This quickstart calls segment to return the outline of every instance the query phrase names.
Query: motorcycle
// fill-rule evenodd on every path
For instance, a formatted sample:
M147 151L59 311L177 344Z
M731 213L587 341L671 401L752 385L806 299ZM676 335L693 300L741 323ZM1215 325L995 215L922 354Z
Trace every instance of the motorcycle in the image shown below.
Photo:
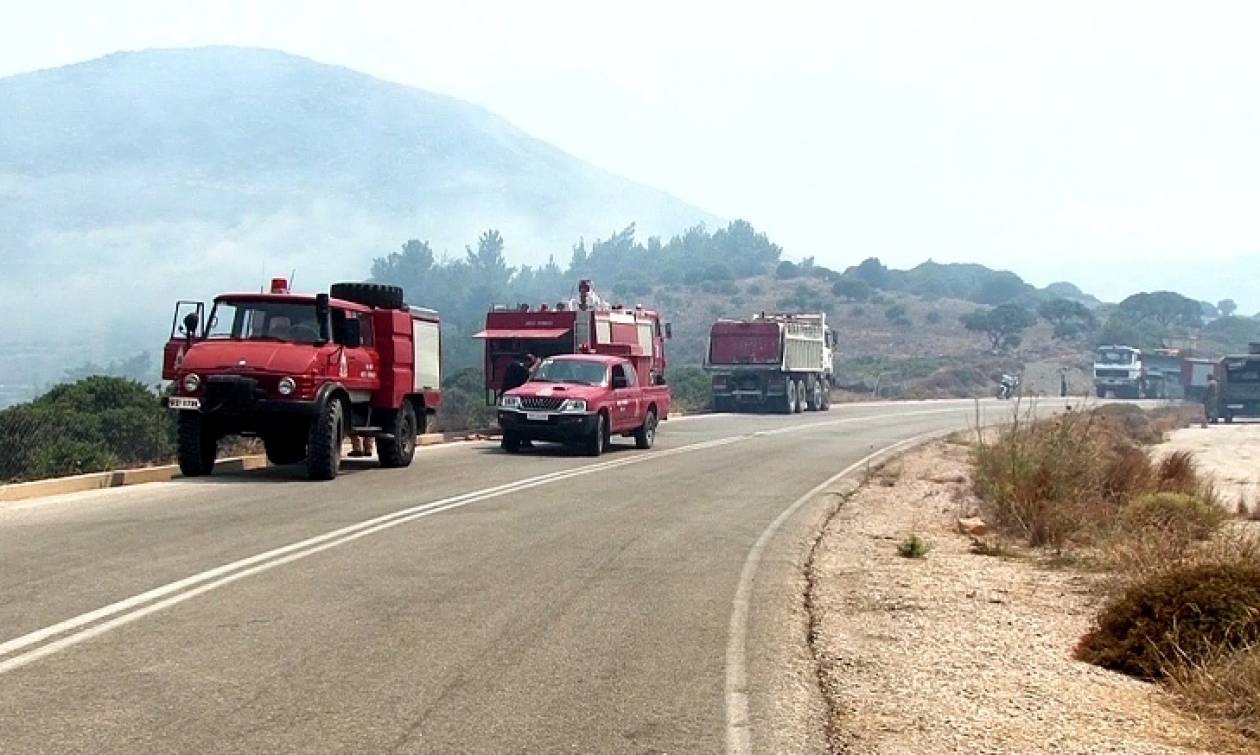
M1017 392L1020 382L1019 376L1014 375L1004 374L996 391L996 396L998 399L1007 400L1013 397Z

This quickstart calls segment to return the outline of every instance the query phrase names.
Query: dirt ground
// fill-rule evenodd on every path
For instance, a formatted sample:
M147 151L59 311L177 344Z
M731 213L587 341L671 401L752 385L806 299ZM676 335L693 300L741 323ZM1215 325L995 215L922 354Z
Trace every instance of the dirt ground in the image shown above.
M1218 424L1203 428L1197 426L1174 431L1170 436L1168 442L1159 446L1159 452L1164 453L1177 450L1186 450L1193 453L1202 470L1213 476L1223 503L1233 509L1241 497L1252 508L1260 507L1260 422L1240 423Z
M958 533L957 517L971 509L966 448L941 441L893 461L850 497L825 528L811 563L810 592L815 653L831 708L831 741L833 753L1202 753L1227 751L1218 733L1173 709L1159 687L1072 660L1071 649L1087 628L1096 606L1095 576L1065 568L1051 568L1028 557L972 553L972 537ZM932 546L925 558L904 558L896 547L912 533L926 539Z

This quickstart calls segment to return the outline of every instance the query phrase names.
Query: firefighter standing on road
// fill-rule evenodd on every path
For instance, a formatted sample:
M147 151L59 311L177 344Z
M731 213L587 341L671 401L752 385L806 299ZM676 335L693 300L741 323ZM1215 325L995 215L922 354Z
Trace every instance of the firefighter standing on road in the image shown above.
M1211 376L1208 380L1203 398L1204 408L1205 423L1216 423L1218 415L1217 412L1217 406L1219 398L1219 387L1215 376Z
M524 356L510 363L505 370L500 396L508 391L525 384L530 378L539 365L539 359L534 354L525 354ZM528 440L523 440L520 446L524 448L532 448L533 444Z

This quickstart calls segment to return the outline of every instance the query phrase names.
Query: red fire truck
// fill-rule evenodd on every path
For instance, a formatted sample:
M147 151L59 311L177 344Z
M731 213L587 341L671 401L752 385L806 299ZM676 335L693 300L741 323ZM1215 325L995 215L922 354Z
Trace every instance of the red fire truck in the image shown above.
M595 292L589 279L578 284L578 296L570 301L535 308L522 304L514 308L496 307L487 313L485 329L472 336L485 341L484 376L487 403L495 405L502 391L505 371L511 363L528 353L541 359L556 355L577 353L583 350L647 359L644 379L651 385L664 385L666 367L665 340L672 335L670 323L664 323L657 312L639 307L629 308L604 302Z
M173 391L165 400L168 408L178 413L178 461L184 476L206 475L213 470L219 441L228 434L260 437L272 464L293 464L304 461L309 478L327 480L337 476L344 438L353 435L375 437L381 466L402 468L412 462L416 438L441 403L440 319L435 311L405 306L401 288L368 283L338 283L326 294L292 294L285 279L273 279L270 292L222 294L214 299L207 316L204 303L179 301L164 355L163 378L173 382Z

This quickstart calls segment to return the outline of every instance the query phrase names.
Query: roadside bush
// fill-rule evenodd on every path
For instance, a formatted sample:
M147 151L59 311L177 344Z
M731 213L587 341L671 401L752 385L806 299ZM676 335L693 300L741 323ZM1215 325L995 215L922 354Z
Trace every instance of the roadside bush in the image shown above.
M1210 661L1224 652L1245 648L1260 641L1260 564L1235 562L1178 565L1136 583L1104 606L1093 629L1081 639L1076 649L1076 658L1102 667L1145 678L1162 677L1179 664L1195 665Z
M15 481L100 471L123 466L134 466L170 460L174 452L174 421L160 405L157 394L139 382L123 378L92 376L56 386L35 400L0 411L0 481Z
M1143 531L1158 530L1188 541L1207 539L1223 525L1228 517L1227 512L1220 506L1213 502L1204 501L1195 496L1174 492L1162 492L1142 495L1132 500L1121 512L1121 523L1125 530L1139 533Z
M711 408L712 400L712 380L708 373L698 367L671 368L668 377L674 404L678 409L689 412L705 411Z
M986 519L1001 530L1025 540L1031 545L1061 547L1080 532L1088 531L1112 520L1117 509L1113 496L1105 495L1105 463L1115 455L1104 433L1099 432L1089 414L1067 414L1052 419L1035 421L1016 415L1014 422L1000 430L996 439L990 443L981 435L974 451L974 490L984 506Z

